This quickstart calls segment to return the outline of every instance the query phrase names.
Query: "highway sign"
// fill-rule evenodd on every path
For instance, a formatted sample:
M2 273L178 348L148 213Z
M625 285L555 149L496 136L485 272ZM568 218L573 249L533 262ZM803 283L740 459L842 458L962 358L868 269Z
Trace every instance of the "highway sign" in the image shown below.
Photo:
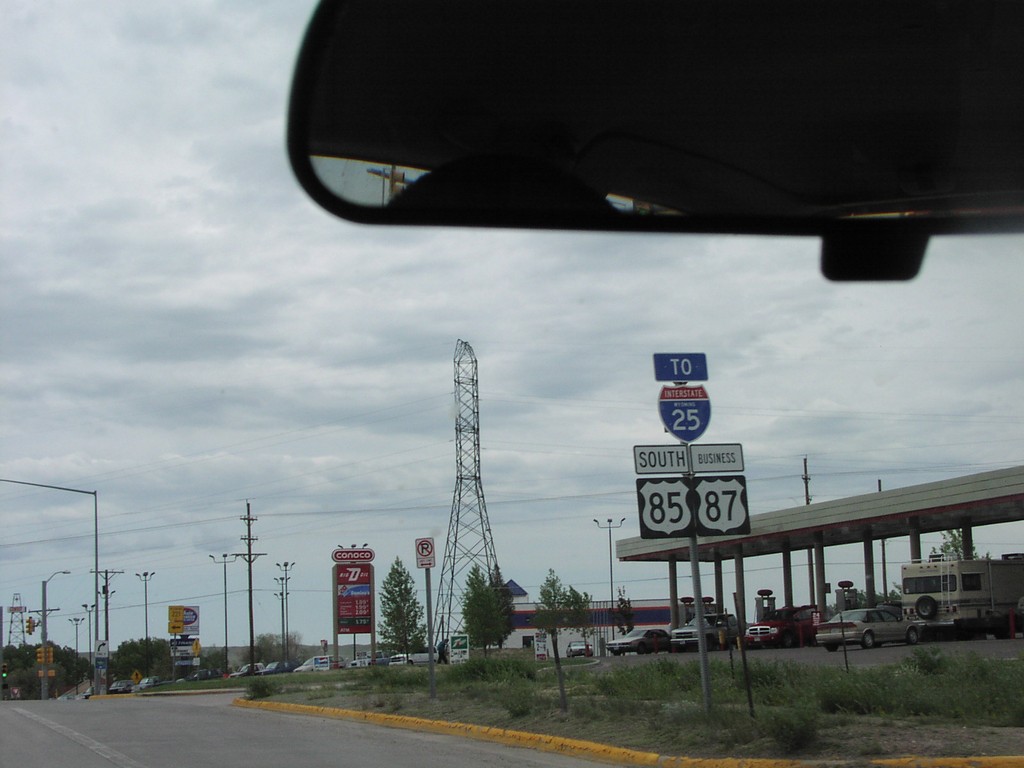
M373 550L368 548L355 548L345 549L339 548L332 551L332 560L336 563L348 563L357 562L368 563L373 561L375 554Z
M635 470L637 474L656 474L663 475L671 473L685 473L689 471L690 464L686 445L640 445L633 448Z
M687 443L697 440L706 430L710 421L711 409L709 397L703 385L696 386L663 386L659 398L659 410L663 423L668 431L680 440Z
M415 542L415 548L418 568L435 568L436 562L434 544L433 538L418 538Z
M675 354L654 354L654 368L656 381L684 382L695 381L708 381L706 357L705 353L677 353Z
M691 467L693 472L742 472L744 468L742 444L691 444L689 447Z
M636 479L641 538L667 538L745 534L750 532L749 513L747 507L745 477L741 475L650 478Z
M184 618L185 606L179 605L170 605L168 608L168 634L180 634L184 632Z

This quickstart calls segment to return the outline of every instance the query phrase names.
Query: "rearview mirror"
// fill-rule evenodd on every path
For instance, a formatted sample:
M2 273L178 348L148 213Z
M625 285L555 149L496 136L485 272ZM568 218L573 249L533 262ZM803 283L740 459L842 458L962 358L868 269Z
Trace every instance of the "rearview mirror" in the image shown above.
M823 268L833 278L907 278L916 273L930 234L1024 230L1024 4L1013 0L861 0L842 4L808 0L491 0L324 0L315 13L300 51L289 109L288 150L294 172L307 193L324 208L353 222L800 235L823 237Z

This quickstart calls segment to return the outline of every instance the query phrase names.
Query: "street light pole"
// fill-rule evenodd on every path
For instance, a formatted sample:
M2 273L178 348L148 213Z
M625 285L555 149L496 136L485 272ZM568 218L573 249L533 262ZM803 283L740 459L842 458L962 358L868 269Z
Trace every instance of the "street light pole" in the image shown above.
M281 607L281 639L282 655L285 654L286 633L285 618L285 602L286 598L283 586L285 580L280 577L275 577L275 581L281 586L281 592L277 593L274 593L274 596L279 599Z
M626 518L622 517L617 524L613 523L613 519L608 518L605 524L600 523L597 519L593 520L598 527L602 529L607 529L608 533L609 576L610 595L609 618L609 628L610 638L614 640L614 624L611 620L611 614L615 601L613 571L612 534L613 529L621 528Z
M81 604L86 613L87 619L87 636L90 642L89 659L90 666L94 665L94 647L92 637L92 614L96 607L94 603L91 607L87 604Z
M49 581L57 575L62 574L66 575L71 573L67 570L55 572L42 582L42 603L41 626L41 636L43 653L42 662L42 670L40 692L40 699L46 701L49 697L49 677L48 679L49 666L47 661L48 643L47 617L48 613L47 602L47 585Z
M150 675L151 664L150 643L150 635L148 627L148 583L156 573L145 571L144 572L135 574L142 582L144 586L144 604L145 626L146 650L146 677Z
M282 644L285 662L289 662L289 651L288 628L289 619L288 600L289 592L288 588L289 574L289 570L294 568L296 562L287 562L275 564L283 571L282 596L283 594L283 642Z
M98 532L98 490L91 491L73 488L0 478L0 482L22 485L55 490L86 495L92 495L93 499L94 537L94 605L99 603L99 559L98 554L99 550L98 543L99 539ZM99 671L94 669L94 690L99 693L101 678ZM95 625L95 644L99 645L99 624L98 619Z
M78 626L86 620L80 616L75 616L67 620L75 625L75 665L76 669L81 658L78 653ZM78 675L75 675L75 692L78 693Z
M215 564L223 564L223 597L224 619L224 662L223 673L227 674L229 670L228 655L228 616L227 583L227 564L235 561L238 556L224 553L222 556L222 560L218 560L214 555L209 555Z

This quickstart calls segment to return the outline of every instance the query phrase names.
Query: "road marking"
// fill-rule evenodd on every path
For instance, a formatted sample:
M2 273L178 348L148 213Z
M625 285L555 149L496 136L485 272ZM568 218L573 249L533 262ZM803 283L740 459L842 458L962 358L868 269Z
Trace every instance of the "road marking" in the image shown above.
M83 746L106 759L120 768L145 768L147 767L118 752L90 738L71 729L42 717L32 712L14 707L14 711Z

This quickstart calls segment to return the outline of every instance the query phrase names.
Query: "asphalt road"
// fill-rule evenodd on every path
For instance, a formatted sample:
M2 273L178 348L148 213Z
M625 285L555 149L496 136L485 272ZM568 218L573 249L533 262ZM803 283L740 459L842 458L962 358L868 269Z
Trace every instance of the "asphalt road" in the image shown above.
M237 694L108 698L85 701L0 701L0 765L21 768L207 768L358 768L408 766L418 768L588 768L597 764L562 756L485 742L316 717L281 714L230 706Z

